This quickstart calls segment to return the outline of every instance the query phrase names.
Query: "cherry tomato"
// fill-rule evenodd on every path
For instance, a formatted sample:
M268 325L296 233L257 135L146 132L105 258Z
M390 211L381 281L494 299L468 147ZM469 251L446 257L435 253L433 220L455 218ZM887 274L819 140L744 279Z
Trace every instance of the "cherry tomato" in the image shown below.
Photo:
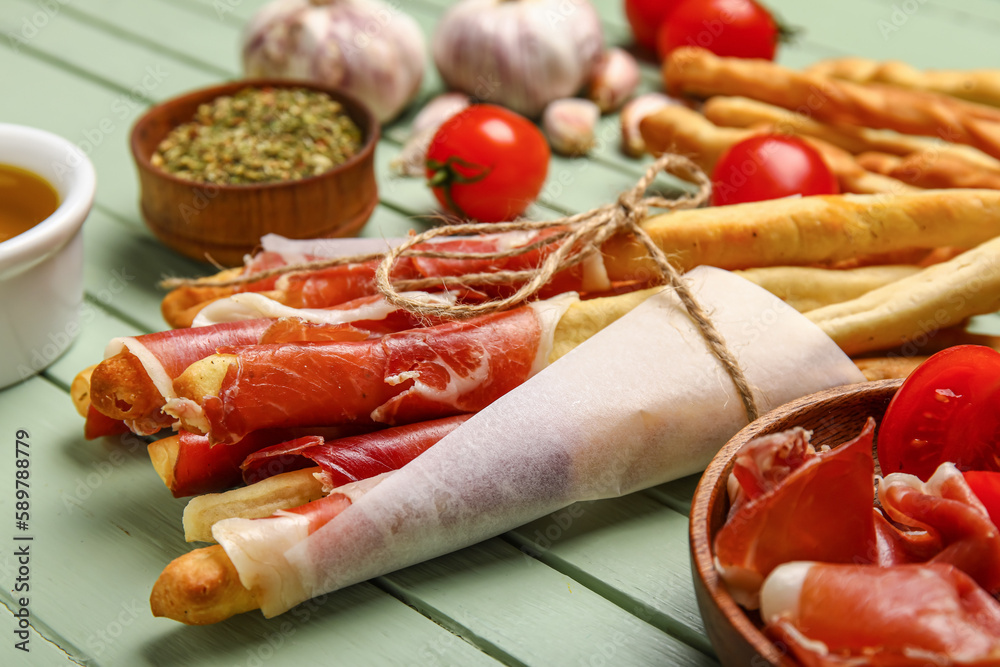
M720 56L773 60L780 36L779 27L769 12L752 0L683 0L660 26L657 36L656 48L661 61L674 49L683 46L700 46Z
M883 474L902 472L912 474L926 481L941 463L951 461L961 470L981 470L1000 471L1000 353L983 346L966 345L948 348L934 355L918 367L905 381L888 406L878 436L877 453Z
M969 486L986 508L992 521L995 525L1000 526L1000 473L991 471L965 471L964 476Z
M680 5L683 0L625 0L625 13L637 43L651 52L655 51L657 47L657 37L660 27L676 6Z
M835 194L839 192L838 182L818 151L798 137L782 135L755 135L730 147L717 162L712 174L713 187L712 202L715 206L773 199L799 194L806 195Z
M519 216L537 198L546 178L550 155L548 144L541 132L532 122L514 112L495 105L477 104L467 108L443 123L431 141L427 152L426 173L435 195L443 207L463 218L487 222L511 220Z

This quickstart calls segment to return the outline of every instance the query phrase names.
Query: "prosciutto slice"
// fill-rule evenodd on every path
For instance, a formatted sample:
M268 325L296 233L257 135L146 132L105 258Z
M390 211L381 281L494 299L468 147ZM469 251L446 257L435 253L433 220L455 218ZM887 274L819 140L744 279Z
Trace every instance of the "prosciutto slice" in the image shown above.
M575 298L564 297L500 313L387 335L375 340L342 343L263 345L219 350L227 371L216 394L206 395L195 374L189 385L185 377L178 380L178 398L167 402L164 411L180 419L186 428L207 434L213 442L231 443L256 430L264 428L362 423L401 424L480 410L540 370L548 361L555 325Z
M990 518L985 508L969 487L962 474L952 463L943 463L925 483L912 474L894 473L879 481L878 495L882 508L891 519L904 528L893 528L900 533L898 553L906 560L917 560L929 554L928 561L951 564L968 574L990 593L1000 593L1000 532Z
M865 665L876 667L924 667L930 665L994 666L1000 663L1000 604L963 572L949 564L903 565L885 568L875 566L797 562L779 566L768 576L761 593L761 609L767 632L789 649L804 667L843 667Z
M307 441L321 444L325 439L336 441L340 438L357 435L358 428L339 427L337 428L312 429L304 434L302 430L270 429L253 432L234 444L212 446L206 436L182 430L177 436L153 443L149 447L150 456L165 483L175 497L184 497L218 492L243 484L241 465L246 458L259 450L289 442Z
M877 560L875 527L872 515L874 464L872 456L874 421L869 419L861 434L852 441L829 451L817 453L808 442L808 432L799 428L749 442L737 456L733 477L740 482L741 494L734 503L734 510L716 537L714 548L718 570L734 598L749 609L758 607L757 593L766 576L778 565L795 560L815 560L838 563L870 563Z
M259 450L246 458L242 465L244 482L250 484L274 475L315 465L322 467L321 480L326 488L334 488L400 468L467 420L471 415L456 416L396 427L361 435L326 441L320 437L303 438Z

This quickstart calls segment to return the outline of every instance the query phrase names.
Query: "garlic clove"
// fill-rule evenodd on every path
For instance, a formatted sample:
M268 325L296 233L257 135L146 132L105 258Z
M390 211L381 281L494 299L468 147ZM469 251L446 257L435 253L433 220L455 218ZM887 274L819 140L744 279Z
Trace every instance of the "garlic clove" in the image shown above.
M635 58L623 49L616 47L605 51L595 67L587 91L587 97L598 105L602 113L608 113L618 109L631 97L640 82L640 70Z
M429 128L437 129L447 120L470 105L472 101L468 95L458 92L449 92L435 96L425 105L416 116L411 125L412 134L416 135Z
M452 92L439 95L432 99L415 117L411 127L411 133L400 152L389 164L391 172L398 176L422 177L425 173L426 154L431 141L439 128L444 122L471 104L471 99L463 93Z
M593 101L577 98L567 98L551 102L544 110L542 121L543 130L553 150L561 155L572 156L586 155L596 144L596 128L600 115L600 109Z
M682 104L679 101L664 94L655 92L641 95L633 99L624 106L620 115L622 138L622 149L625 154L637 158L642 156L646 151L646 146L640 132L639 126L642 119L666 106Z

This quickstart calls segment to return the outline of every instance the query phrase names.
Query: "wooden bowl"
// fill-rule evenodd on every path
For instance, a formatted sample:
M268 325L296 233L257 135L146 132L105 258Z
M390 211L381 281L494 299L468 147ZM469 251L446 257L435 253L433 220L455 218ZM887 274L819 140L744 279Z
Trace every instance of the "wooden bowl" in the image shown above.
M368 108L345 93L311 83L273 80L241 80L192 92L155 106L136 122L131 135L131 150L138 169L141 193L140 200L142 214L148 226L163 243L183 254L203 261L209 258L226 265L242 264L243 255L257 247L262 236L271 232L292 238L342 237L356 234L369 218L377 202L377 188L374 173L374 149L379 136L379 124ZM201 184L178 178L152 165L150 159L163 138L175 127L192 119L199 105L223 95L233 94L247 87L288 87L307 88L324 92L340 103L362 131L363 143L361 151L347 162L317 176L296 180L265 184L233 185Z
M726 667L765 667L769 665L789 667L799 664L768 639L762 631L759 616L754 612L748 613L734 601L716 571L712 549L715 536L722 526L730 507L726 485L733 466L734 455L743 445L754 438L800 426L813 431L812 442L818 448L823 445L837 446L857 436L869 415L880 421L892 397L903 382L900 378L837 387L797 399L762 416L736 434L717 454L706 469L695 491L690 516L690 544L696 596L706 631L722 665Z

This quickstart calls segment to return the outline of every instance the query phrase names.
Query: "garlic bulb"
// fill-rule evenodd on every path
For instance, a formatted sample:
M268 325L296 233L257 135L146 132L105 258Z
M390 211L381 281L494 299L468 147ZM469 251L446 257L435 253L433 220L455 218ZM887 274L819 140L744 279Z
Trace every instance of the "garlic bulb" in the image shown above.
M337 88L357 98L371 109L380 122L391 120L411 101L418 91L424 72L426 47L422 32L414 19L382 0L274 0L260 9L248 23L243 40L243 62L245 73L251 77L301 79Z
M595 67L591 79L588 84L587 97L598 105L602 113L612 112L620 108L634 92L640 81L640 70L635 58L621 48L615 47L605 52Z
M588 0L461 0L446 12L436 30L432 46L434 59L441 76L449 87L468 93L480 101L497 103L530 117L537 117L552 100L574 96L586 83L603 50L603 35L598 15Z
M552 102L546 108L543 114L542 123L543 130L553 150L560 154L568 156L578 156L587 154L596 144L596 128L600 115L600 108L593 101L577 98L567 98Z

